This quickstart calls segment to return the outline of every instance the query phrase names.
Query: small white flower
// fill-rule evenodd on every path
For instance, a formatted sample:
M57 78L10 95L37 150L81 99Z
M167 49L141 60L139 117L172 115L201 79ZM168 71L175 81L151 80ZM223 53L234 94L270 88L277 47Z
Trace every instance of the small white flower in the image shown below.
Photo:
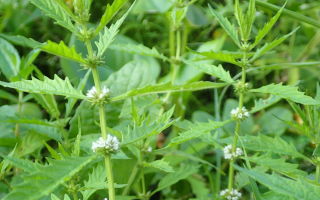
M228 145L226 146L225 146L223 150L225 160L226 159L230 159L230 160L240 156L243 155L243 151L239 148L236 148L234 153L232 150L232 145Z
M147 152L152 152L152 150L153 150L151 146L150 145L147 149Z
M103 200L108 200L108 198L104 198Z
M98 102L102 100L109 94L110 90L106 87L104 86L99 93L96 88L97 87L92 87L87 93L86 95L90 100L94 102Z
M220 193L220 196L223 197L228 200L238 200L240 199L242 195L238 190L234 189L228 190L230 189L224 189L226 190L222 190Z
M101 136L96 142L95 140L92 144L92 148L93 152L96 152L100 150L107 151L108 153L113 152L114 152L118 151L120 147L120 143L116 136L113 136L109 134L106 139L103 139Z
M245 107L242 107L240 110L239 107L238 107L234 109L232 109L230 113L232 118L240 120L242 120L249 117L250 115L250 114Z

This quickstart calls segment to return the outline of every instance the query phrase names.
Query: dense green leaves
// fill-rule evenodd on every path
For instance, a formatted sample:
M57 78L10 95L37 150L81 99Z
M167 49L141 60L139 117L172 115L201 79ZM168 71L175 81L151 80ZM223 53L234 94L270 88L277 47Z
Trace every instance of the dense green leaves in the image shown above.
M236 167L239 171L246 174L256 180L270 189L278 193L297 199L313 200L317 200L319 198L320 194L320 187L317 185L309 183L307 180L300 179L296 180L291 179L280 176L276 174L272 174L272 175L264 173L254 170L249 170L238 167Z
M1 71L6 77L9 80L15 76L18 75L20 68L20 58L18 53L16 49L9 43L5 40L0 38L0 67Z
M192 63L188 63L203 72L208 74L214 77L216 77L221 80L227 83L233 83L234 81L231 77L229 72L223 69L222 65L215 66L215 65L204 64Z
M252 92L261 93L271 94L288 100L298 103L308 105L314 105L318 104L318 102L309 96L304 95L304 93L299 91L298 92L298 88L294 86L282 85L281 83L279 84L272 84L264 86L260 87L262 88L253 89L249 90Z
M32 200L36 200L48 195L56 189L60 185L64 183L74 176L78 172L88 164L92 161L93 157L72 157L62 160L53 160L47 165L42 166L36 165L34 171L26 173L23 177L23 182L18 183L13 186L13 190L8 195L4 197L4 200L14 200L19 199Z
M32 80L26 80L15 82L8 83L6 82L0 82L0 85L6 87L13 88L21 91L33 93L47 94L60 95L67 97L71 97L80 99L84 99L85 97L82 93L82 92L75 89L71 84L68 78L64 80L55 75L54 79L49 79L48 77L44 77L44 80L42 81L33 77Z

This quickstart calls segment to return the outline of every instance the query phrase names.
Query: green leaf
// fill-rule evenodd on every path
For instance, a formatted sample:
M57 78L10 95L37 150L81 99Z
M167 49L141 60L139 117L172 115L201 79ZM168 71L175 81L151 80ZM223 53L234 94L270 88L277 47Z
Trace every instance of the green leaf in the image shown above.
M164 113L160 116L154 120L154 116L150 116L141 123L141 125L135 125L131 127L129 127L122 131L123 133L123 139L121 143L123 145L125 145L133 143L142 140L146 138L160 133L164 130L169 127L176 121L172 121L170 120L172 116L174 111L174 107L168 111Z
M180 168L173 173L167 174L166 176L162 177L157 188L154 192L161 191L166 188L174 184L183 179L187 178L198 171L198 167L194 165L190 164L182 166Z
M280 101L281 99L280 97L272 95L270 95L267 99L263 99L261 98L254 102L254 106L255 107L251 108L250 112L253 113L260 111Z
M195 52L196 54L204 56L206 58L198 58L195 60L208 60L208 59L212 60L216 60L218 61L230 63L238 66L242 66L240 65L242 64L236 61L237 57L237 55L231 54L230 53L218 52L208 51L210 52Z
M86 64L87 62L83 59L81 55L77 53L74 47L69 47L62 41L58 44L54 42L50 41L49 41L41 46L41 50L57 56L65 58L81 63Z
M66 9L54 0L31 0L29 1L40 9L48 16L52 18L60 25L72 32L76 32L76 29L72 22L68 11L66 11Z
M37 171L38 169L41 165L40 165L29 160L26 160L18 158L11 156L7 156L0 154L0 156L4 158L6 160L10 162L10 163L18 168L30 173Z
M14 44L23 46L31 48L37 48L41 46L43 44L41 43L36 41L31 38L27 38L21 35L11 36L13 35L0 34L0 37L2 37Z
M272 49L276 47L286 40L289 37L298 30L298 28L294 30L288 34L285 35L275 40L270 43L266 43L263 47L259 48L250 60L250 62L256 61L255 60L263 55Z
M272 175L264 173L254 170L250 170L235 166L235 168L241 172L246 174L267 187L271 190L280 194L286 195L293 198L301 200L318 200L320 195L320 187L302 179L295 180L283 177L276 174L272 174Z
M250 92L261 93L270 94L289 100L298 103L306 105L315 105L319 104L316 100L309 96L304 95L304 93L299 91L298 92L298 88L294 86L288 86L282 85L282 83L278 84L272 84L260 87L260 88L255 89L251 89Z
M250 50L251 49L258 45L265 36L270 32L274 25L278 20L284 8L284 5L277 13L277 14L270 19L271 20L267 22L262 29L258 31L257 35L256 35L254 43L250 46Z
M174 172L174 168L173 170L172 166L169 165L169 163L163 160L158 160L148 163L144 163L145 168L146 167L150 167L153 168L166 172L170 173Z
M301 158L311 162L312 164L312 161L307 157L297 151L294 145L288 143L279 137L269 137L261 134L257 136L241 136L241 141L245 147L246 149L254 151L263 152L275 153L276 154L290 156L297 158Z
M198 138L204 135L205 134L207 134L214 130L224 126L226 124L230 122L230 121L219 122L211 121L210 122L204 123L197 123L191 126L190 126L188 130L181 133L177 136L171 139L170 142L167 147L174 146L188 141L193 139Z
M223 65L219 65L217 66L208 64L194 63L187 63L192 66L193 66L199 70L214 77L216 77L225 82L228 83L232 84L234 81L231 77L229 71L227 71L221 66Z
M271 158L271 156L269 155L261 155L263 156L258 156L250 157L246 158L251 162L255 163L258 165L263 166L261 167L266 167L272 170L285 175L293 177L304 176L307 174L307 173L298 169L299 165L297 164L293 164L286 162L284 158Z
M92 194L101 188L101 184L102 186L106 185L106 175L104 167L101 165L96 166L98 167L93 168L92 172L89 174L88 179L89 180L84 181L84 187L80 190L83 197L83 200L88 200Z
M159 53L157 49L153 47L152 49L149 48L141 44L138 45L134 44L114 44L116 45L111 45L110 48L111 49L117 50L125 52L134 53L132 54L137 54L145 56L149 56L157 58L164 60L168 60L168 58L161 53Z
M4 86L5 87L13 88L21 91L33 93L47 94L60 95L67 97L71 97L81 99L85 99L86 97L79 91L74 88L73 87L70 82L68 78L64 80L55 75L53 80L48 78L49 77L44 77L44 80L42 81L35 78L32 78L32 80L25 80L11 83L5 82L0 81L0 85Z
M59 112L58 106L56 100L53 95L37 94L32 94L33 97L37 102L39 104L50 114L50 116L55 118L58 119L60 115L60 110Z
M96 29L95 31L95 35L97 35L111 20L117 13L125 4L128 0L116 0L114 1L113 1L112 5L108 4L102 17L100 20L99 24Z
M13 186L13 190L7 195L2 200L15 200L19 199L30 200L37 200L52 193L58 186L64 183L69 180L77 173L83 168L87 166L93 159L95 157L70 157L63 160L53 160L47 165L41 166L37 166L37 170L29 173L26 173L23 177L23 181Z
M20 57L16 49L9 43L5 40L0 38L0 69L7 79L10 80L14 77L18 75L20 68Z
M211 12L215 17L218 21L222 27L231 38L234 42L236 45L240 47L240 44L237 30L236 29L228 20L229 19L224 18L220 13L211 7L209 7Z
M199 82L195 82L183 85L172 85L171 83L167 83L158 85L147 86L143 88L138 89L134 89L124 94L111 98L110 101L117 101L126 99L130 97L137 96L141 96L151 94L164 93L173 92L194 91L223 87L229 84L221 83L215 83L207 81L197 81Z

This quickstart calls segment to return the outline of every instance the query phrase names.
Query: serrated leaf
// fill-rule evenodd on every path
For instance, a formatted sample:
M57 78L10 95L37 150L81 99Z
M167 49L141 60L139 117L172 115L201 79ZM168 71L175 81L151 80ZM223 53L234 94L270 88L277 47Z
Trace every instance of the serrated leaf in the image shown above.
M297 151L294 145L288 143L279 137L271 137L260 134L261 135L255 136L241 136L241 141L245 147L246 149L254 151L262 152L267 153L265 152L273 153L281 155L285 155L290 156L297 158L301 158L306 160L312 162L310 159Z
M176 183L181 180L186 178L195 173L198 171L198 167L194 165L190 164L184 166L182 166L177 170L173 173L167 174L166 176L162 177L156 190L156 191L160 191Z
M280 101L281 99L280 97L272 95L269 95L271 96L266 99L261 99L261 98L254 102L254 106L255 107L251 108L250 112L253 113L260 111Z
M274 25L278 20L284 8L284 5L276 14L276 15L271 18L264 26L263 28L259 30L255 38L255 39L254 43L250 46L250 50L251 49L258 45L263 38L269 33Z
M173 92L194 91L223 87L229 84L224 83L215 83L207 81L197 81L199 82L195 82L183 85L173 85L170 83L155 85L151 86L147 86L143 88L138 89L134 89L122 95L117 96L110 99L110 101L118 101L126 99L130 97L137 96L141 96L151 94L164 93Z
M215 65L196 63L187 63L192 66L193 66L199 70L214 77L216 77L221 80L227 83L233 83L234 81L231 77L229 71L226 71L222 66L222 65L215 66Z
M236 59L238 58L237 55L233 54L231 54L223 52L216 52L211 51L207 52L194 52L197 54L206 57L204 58L198 58L195 60L204 60L204 59L208 60L208 59L212 60L216 60L218 61L230 63L239 66L241 66L241 63L237 62Z
M49 77L44 77L44 80L42 81L35 78L32 78L32 80L26 80L15 82L7 83L9 82L4 82L0 81L0 85L6 87L13 88L22 91L32 93L48 94L57 95L61 95L67 97L71 97L81 99L85 99L86 97L79 91L74 88L73 87L70 82L68 78L64 80L55 75L53 80L48 78Z
M282 83L278 84L272 84L260 87L260 88L255 89L251 89L250 92L261 93L270 94L289 100L298 103L306 105L317 105L318 103L316 100L309 96L304 95L304 93L299 91L297 87L293 86L286 85L282 85Z
M101 185L106 185L106 175L104 167L101 165L96 166L98 167L93 168L92 172L89 174L88 179L89 180L84 181L84 186L81 190L81 193L83 197L83 200L88 200L93 193L99 189Z
M305 180L301 179L295 180L283 177L276 174L272 174L272 175L264 173L254 170L250 170L235 166L236 169L243 173L244 173L259 182L267 187L271 190L280 194L286 195L300 200L318 200L320 196L320 187L317 185L312 184Z
M131 127L129 127L125 130L123 132L123 139L121 143L123 145L125 145L139 141L146 138L160 133L164 130L172 125L175 121L172 121L171 118L173 114L174 110L174 107L164 113L156 119L148 118L140 125L135 125Z
M288 38L294 33L298 30L298 28L294 30L288 34L285 35L269 43L266 43L263 47L259 48L250 60L250 62L256 61L255 60L263 55L272 49L276 47L286 40Z
M77 62L85 64L87 63L82 57L79 53L77 53L74 47L69 47L62 41L61 40L59 44L49 40L49 41L44 44L41 46L41 50L57 56L66 58Z
M269 155L263 155L261 156L247 157L247 159L251 162L256 163L256 164L261 166L266 167L272 170L285 175L293 177L301 176L305 176L306 174L305 172L298 169L299 165L286 162L284 158L273 158Z
M23 181L13 186L13 190L2 199L4 200L15 200L19 199L30 200L37 200L43 197L48 195L56 189L60 185L64 183L86 166L95 158L93 157L70 157L63 160L53 160L47 165L42 166L38 166L36 171L30 173L26 173L23 177Z
M229 35L236 45L240 47L239 36L238 38L238 33L235 27L229 22L227 18L223 17L219 12L215 10L211 7L209 7L211 12L215 17L217 19L219 23L226 32Z
M125 4L128 0L116 0L111 4L112 5L108 4L103 15L100 20L99 24L96 29L95 32L95 34L98 34L111 20L117 13Z
M155 48L154 47L152 48L151 49L141 44L136 45L134 44L114 44L116 45L111 45L110 48L111 49L117 50L125 52L134 53L132 54L137 54L145 56L149 56L157 58L164 60L168 60L168 58L162 54Z
M174 172L174 168L173 170L172 166L169 165L169 163L163 160L157 160L152 162L146 163L144 163L145 168L146 167L150 167L166 172L170 173Z
M230 122L230 121L219 122L211 121L210 122L204 123L199 123L195 124L192 126L190 126L188 130L183 132L179 134L180 135L171 139L169 145L168 143L168 147L180 144L199 137L209 133L214 130L224 126L226 124Z
M76 29L72 22L68 12L66 11L64 7L63 7L54 0L30 0L30 2L40 9L48 16L55 20L56 20L57 24L61 25L62 26L72 32L76 32Z

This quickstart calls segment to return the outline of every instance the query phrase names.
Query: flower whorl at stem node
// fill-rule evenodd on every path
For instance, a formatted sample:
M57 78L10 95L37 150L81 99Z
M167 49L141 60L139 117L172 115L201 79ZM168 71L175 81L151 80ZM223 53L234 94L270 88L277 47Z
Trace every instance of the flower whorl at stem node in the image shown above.
M96 88L97 87L92 87L87 93L86 95L88 99L88 101L92 102L94 104L98 104L103 103L106 99L106 98L110 92L110 90L106 87L104 86L99 93Z
M100 152L108 154L113 153L114 153L119 150L120 146L120 143L117 137L109 134L106 139L105 139L101 137L96 141L92 142L92 148L93 152Z
M238 190L234 189L228 190L230 189L224 189L226 190L222 190L220 193L220 196L228 200L238 200L240 199L242 195Z
M240 108L238 107L234 109L232 109L230 113L232 118L238 120L243 120L249 117L250 115L250 114L245 107Z
M234 152L233 151L232 145L228 145L226 146L225 146L223 150L224 156L225 159L229 159L231 160L240 156L243 155L243 151L239 148L236 148Z
M249 85L248 83L244 83L240 81L238 81L235 85L234 83L234 88L235 92L239 95L240 94L242 94L248 91L249 89Z

